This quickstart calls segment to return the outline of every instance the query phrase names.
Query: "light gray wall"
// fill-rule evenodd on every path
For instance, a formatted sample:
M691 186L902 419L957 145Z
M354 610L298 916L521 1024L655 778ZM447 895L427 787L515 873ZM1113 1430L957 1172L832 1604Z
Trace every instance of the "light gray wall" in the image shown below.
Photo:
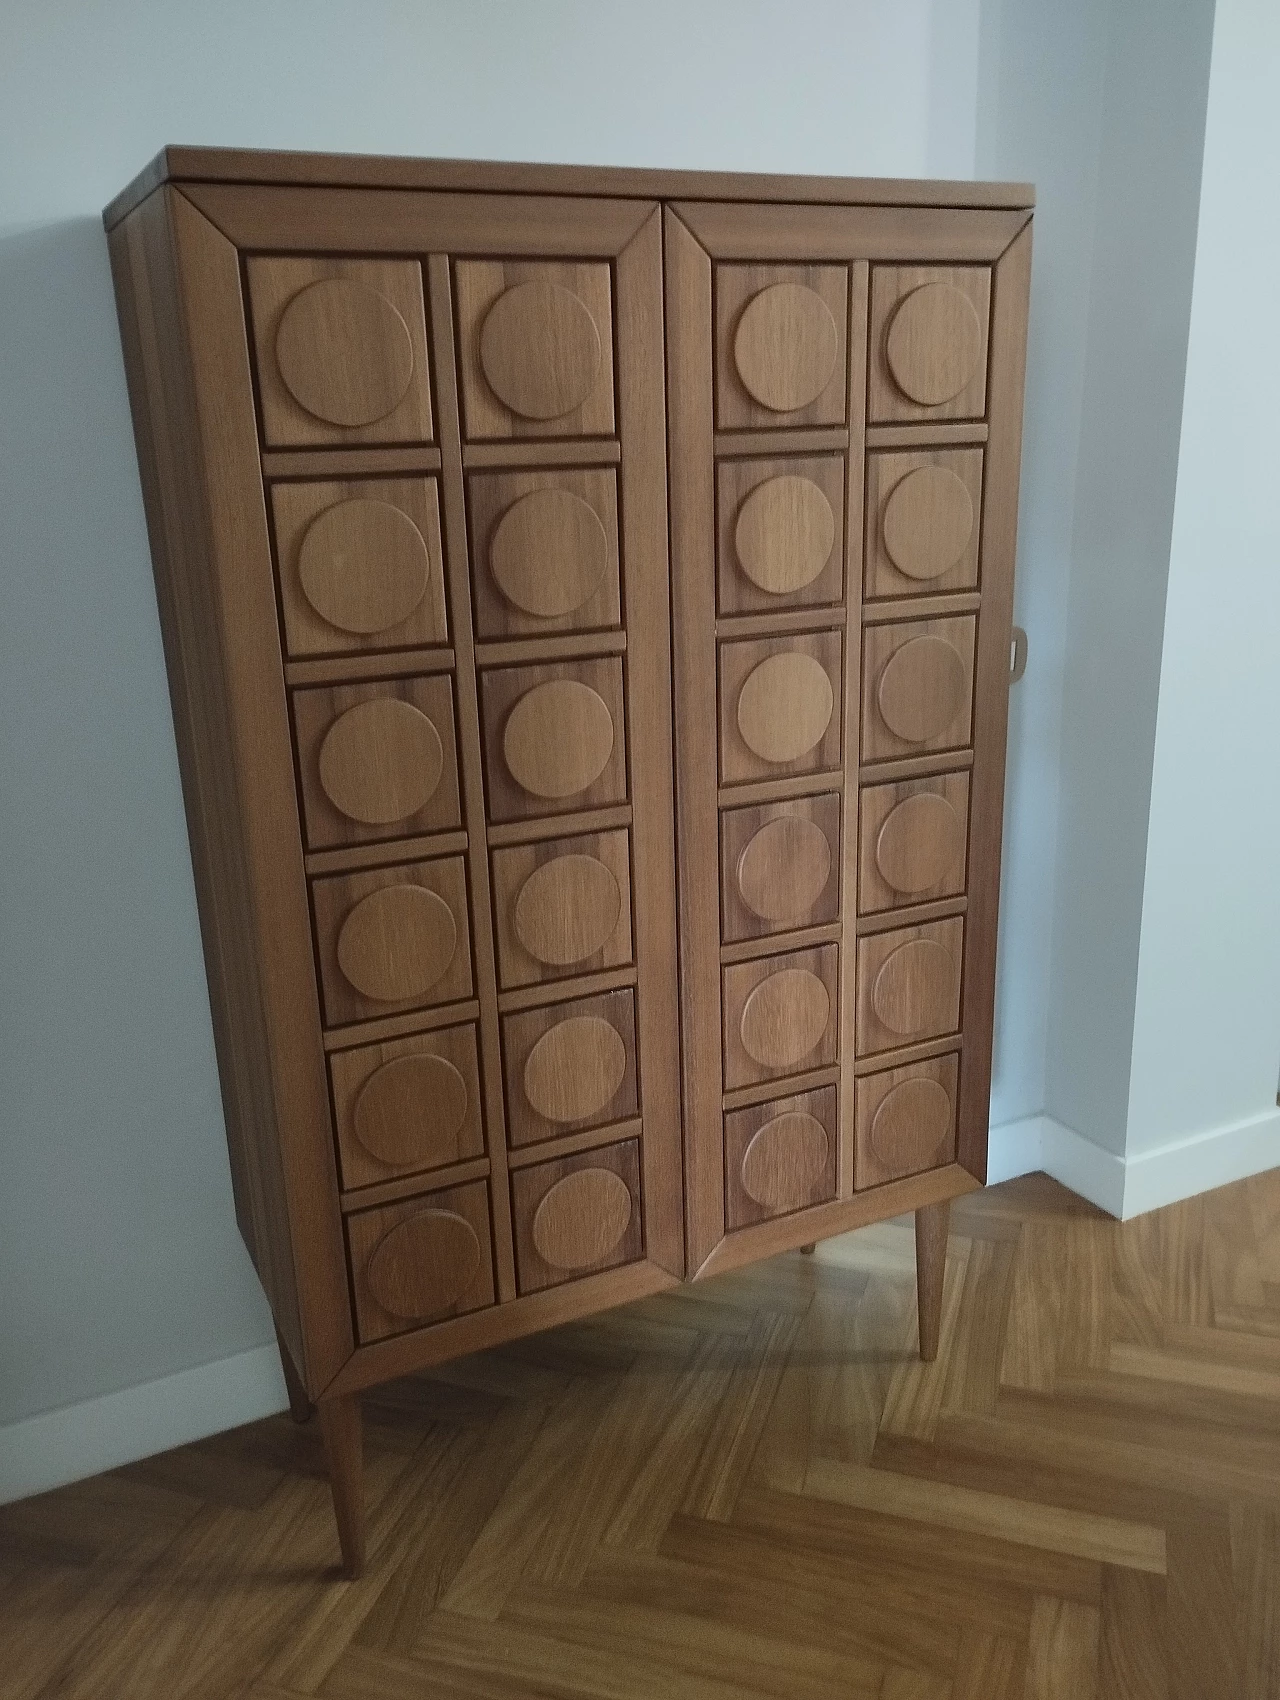
M1102 107L1083 406L1087 426L1081 436L1072 531L1072 564L1066 633L1057 862L1045 1106L1054 1118L1119 1156L1124 1154L1150 787L1194 257L1213 13L1213 0L1127 0L1108 9L1107 75Z
M0 558L5 600L0 630L0 916L4 1001L0 1024L0 1425L268 1342L270 1322L234 1225L193 896L148 558L99 209L166 141L752 169L923 175L954 147L960 176L972 168L972 70L951 72L947 123L929 128L930 91L940 88L931 32L972 14L973 1L812 0L808 5L659 0L632 7L554 0L535 5L221 0L215 6L132 0L107 8L81 2L7 9L0 63Z
M1165 651L1159 690L1128 1116L1128 1150L1132 1155L1221 1132L1256 1141L1256 1166L1280 1162L1280 1124L1275 1099L1280 1052L1280 517L1276 399L1280 391L1280 320L1275 309L1280 260L1275 168L1280 156L1280 10L1268 0L1217 0L1181 447L1165 617Z

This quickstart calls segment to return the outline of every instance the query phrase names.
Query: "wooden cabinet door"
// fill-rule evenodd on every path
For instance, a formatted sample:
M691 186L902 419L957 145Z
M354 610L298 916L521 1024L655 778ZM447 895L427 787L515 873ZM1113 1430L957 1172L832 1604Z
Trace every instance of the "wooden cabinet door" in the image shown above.
M256 1094L278 1108L274 1132L243 1136L281 1153L290 1202L286 1220L247 1229L257 1260L293 1259L301 1290L296 1310L282 1281L271 1292L314 1392L340 1374L352 1386L665 1285L684 1273L660 210L651 202L199 185L165 195L189 323L192 387L210 422L206 476L218 508L220 554L172 563L177 594L205 604L205 656L221 661L239 797L219 818L249 844L242 953L247 974L270 967ZM227 954L231 917L206 915L210 964ZM224 1075L248 1065L224 1043ZM289 1053L295 1091L276 1068Z
M689 1273L708 1272L931 1200L920 1188L937 1175L937 1197L960 1190L946 1172L985 1175L1005 727L1029 238L1025 213L703 203L668 205L665 225L686 1182Z

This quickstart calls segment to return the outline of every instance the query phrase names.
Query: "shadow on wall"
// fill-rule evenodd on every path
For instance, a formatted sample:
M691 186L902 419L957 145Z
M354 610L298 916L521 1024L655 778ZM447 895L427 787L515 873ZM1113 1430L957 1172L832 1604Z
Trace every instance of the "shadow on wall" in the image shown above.
M4 609L0 632L0 1086L4 1183L0 1196L0 1424L270 1341L270 1319L235 1229L188 852L150 566L104 235L99 221L85 218L0 235L0 560Z

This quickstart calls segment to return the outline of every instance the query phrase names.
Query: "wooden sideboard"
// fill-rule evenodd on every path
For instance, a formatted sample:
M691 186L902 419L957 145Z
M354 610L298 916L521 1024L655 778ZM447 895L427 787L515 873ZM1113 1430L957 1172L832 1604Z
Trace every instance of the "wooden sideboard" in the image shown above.
M916 1211L922 1352L936 1352L948 1201L984 1179L1032 196L1024 186L809 179L167 149L106 212L191 837L239 1223L273 1309L295 1412L319 1406L346 1566L363 1562L359 1390L457 1355L904 1211Z

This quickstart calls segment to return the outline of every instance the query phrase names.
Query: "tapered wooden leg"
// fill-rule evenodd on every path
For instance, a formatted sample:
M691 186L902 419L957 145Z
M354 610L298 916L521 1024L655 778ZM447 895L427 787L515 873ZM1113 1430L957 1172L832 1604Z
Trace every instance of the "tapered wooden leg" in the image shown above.
M802 1255L811 1256L815 1254L816 1248L816 1242L811 1242L803 1245L799 1248Z
M365 1529L361 1408L357 1395L343 1395L321 1400L317 1408L325 1449L344 1569L349 1579L356 1579L362 1574L365 1560Z
M291 1415L296 1423L305 1424L312 1415L313 1407L302 1380L293 1362L292 1357L277 1327L276 1334L281 1363L289 1400Z
M945 1202L917 1209L915 1217L919 1342L920 1358L931 1363L938 1356L950 1203Z

